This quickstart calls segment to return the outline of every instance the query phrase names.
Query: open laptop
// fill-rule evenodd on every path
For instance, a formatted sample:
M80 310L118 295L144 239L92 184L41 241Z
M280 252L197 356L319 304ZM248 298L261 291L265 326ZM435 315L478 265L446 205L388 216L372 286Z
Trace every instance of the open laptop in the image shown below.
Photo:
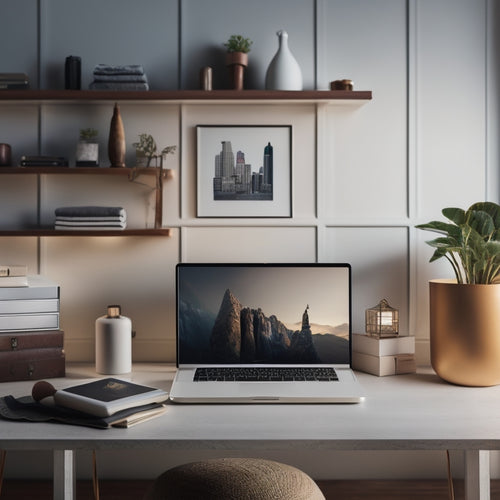
M350 367L351 349L351 269L349 264L192 264L180 263L176 270L177 312L177 371L170 393L170 400L180 403L357 403L363 399L363 391Z

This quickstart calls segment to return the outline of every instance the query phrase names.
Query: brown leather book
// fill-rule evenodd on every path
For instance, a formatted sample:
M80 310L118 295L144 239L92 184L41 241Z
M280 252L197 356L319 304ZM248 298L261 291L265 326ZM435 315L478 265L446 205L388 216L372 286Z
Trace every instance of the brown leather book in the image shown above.
M39 331L18 331L0 332L0 353L6 351L19 351L27 349L54 348L63 348L64 334L64 330L41 330Z
M60 347L53 347L51 348L45 348L5 351L0 351L0 382L27 380L37 380L46 378L65 377L65 356L64 349Z

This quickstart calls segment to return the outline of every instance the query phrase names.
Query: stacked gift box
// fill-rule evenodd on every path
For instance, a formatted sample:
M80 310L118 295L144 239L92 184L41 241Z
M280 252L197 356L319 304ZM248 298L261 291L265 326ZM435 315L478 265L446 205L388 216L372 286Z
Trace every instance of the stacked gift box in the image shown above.
M65 375L64 332L59 329L60 299L60 288L58 284L41 275L23 275L18 271L25 266L0 266L0 382L9 381L61 377ZM18 276L9 275L11 269L17 269Z
M415 373L416 369L415 352L415 338L411 336L400 336L381 338L365 334L353 334L352 341L352 367L357 370L380 376Z

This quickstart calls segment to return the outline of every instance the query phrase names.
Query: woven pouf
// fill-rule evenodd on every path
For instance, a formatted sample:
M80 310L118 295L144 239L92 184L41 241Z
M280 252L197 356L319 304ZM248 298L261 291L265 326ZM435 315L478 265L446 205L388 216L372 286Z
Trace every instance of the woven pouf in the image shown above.
M325 500L324 496L314 481L305 473L294 467L273 461L261 459L245 458L221 458L189 463L170 469L158 477L143 500Z

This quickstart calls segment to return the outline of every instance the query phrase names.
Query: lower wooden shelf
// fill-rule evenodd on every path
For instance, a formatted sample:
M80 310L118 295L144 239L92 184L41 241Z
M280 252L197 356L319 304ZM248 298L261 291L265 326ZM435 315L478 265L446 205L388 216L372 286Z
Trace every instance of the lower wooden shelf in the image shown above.
M52 228L37 228L35 229L24 229L0 230L0 237L24 236L31 237L49 237L58 236L71 237L94 236L98 237L109 236L121 237L126 236L171 236L171 228L143 228L119 230L56 230Z

